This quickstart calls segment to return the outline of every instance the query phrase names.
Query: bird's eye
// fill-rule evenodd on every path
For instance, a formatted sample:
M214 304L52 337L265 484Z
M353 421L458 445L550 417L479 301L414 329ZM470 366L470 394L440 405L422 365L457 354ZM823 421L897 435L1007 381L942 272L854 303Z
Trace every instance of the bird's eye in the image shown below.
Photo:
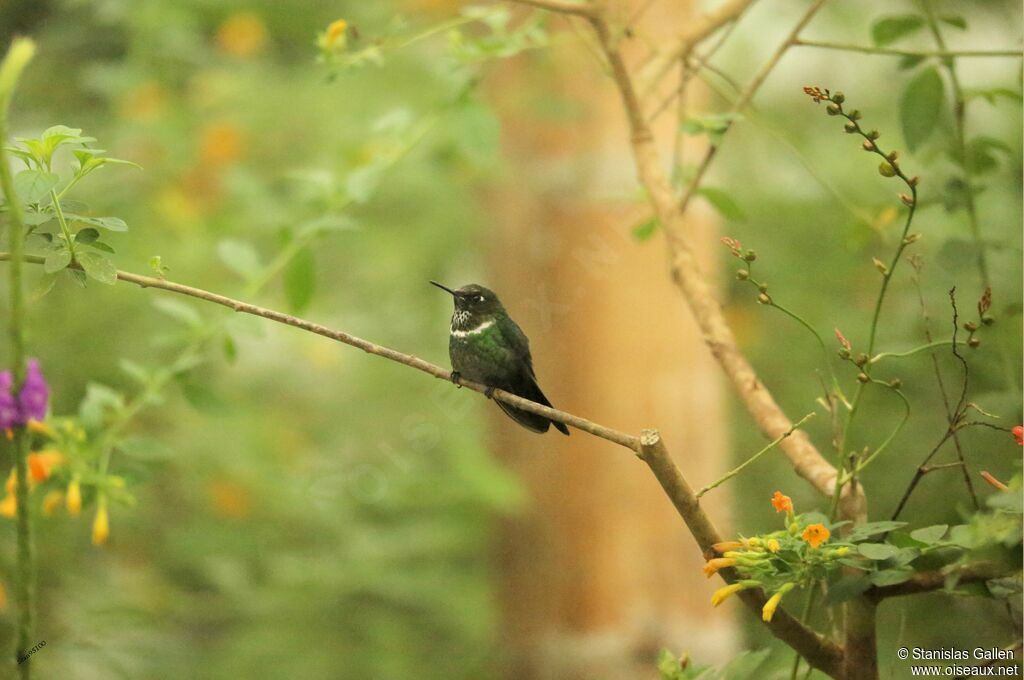
M484 296L480 295L477 296L477 301L479 302L483 302L484 300Z

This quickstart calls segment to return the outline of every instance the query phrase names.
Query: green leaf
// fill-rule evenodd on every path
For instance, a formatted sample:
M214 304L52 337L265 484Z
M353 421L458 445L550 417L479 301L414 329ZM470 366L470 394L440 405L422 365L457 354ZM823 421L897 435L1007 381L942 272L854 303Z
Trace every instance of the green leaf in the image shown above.
M300 313L306 308L312 299L314 293L316 281L314 256L310 248L306 247L300 250L291 261L284 273L284 287L289 306L293 312Z
M967 170L973 174L984 174L998 168L999 163L993 151L1001 151L1011 158L1014 152L1008 144L996 138L985 136L977 136L966 143L964 163Z
M939 17L941 21L949 25L957 28L961 30L967 30L967 21L963 16L955 15L946 15Z
M736 656L722 668L722 678L729 680L752 680L763 677L763 674L758 672L759 668L763 665L772 651L769 646L762 649L742 652Z
M258 253L250 243L233 239L228 239L220 242L217 247L218 254L224 264L237 274L247 279L254 278L262 267Z
M857 542L874 535L885 533L898 529L906 525L906 522L888 521L877 521L863 524L854 528L846 538L852 542Z
M742 221L746 219L744 212L729 194L724 190L712 187L700 187L696 192L705 198L722 216L728 220L737 221Z
M866 591L872 585L867 574L857 574L855 575L844 575L839 580L834 583L829 585L827 594L825 600L825 605L834 605L854 598Z
M98 430L103 426L111 413L120 411L124 406L124 399L122 394L100 383L88 383L86 390L86 394L79 406L79 417L84 427L89 430Z
M36 203L46 196L59 183L60 179L58 175L40 170L23 170L14 176L14 186L15 192L24 203Z
M920 55L904 55L897 61L897 68L900 70L910 70L925 60L925 57Z
M915 530L910 532L910 537L916 540L929 545L936 543L946 534L948 527L945 523Z
M696 135L707 134L712 145L720 144L723 136L733 123L743 118L739 113L724 113L722 114L713 114L698 118L690 118L683 121L680 128L683 133L690 135Z
M169 269L162 264L162 256L156 255L148 259L148 266L162 278Z
M224 355L227 361L232 364L236 361L238 353L237 345L233 337L229 334L224 334L222 347Z
M181 386L187 402L198 412L210 415L223 415L229 412L229 404L212 390L208 387L199 383L183 382Z
M650 239L656 232L659 223L657 218L653 216L632 227L632 231L633 237L642 242Z
M192 306L180 300L169 297L158 297L153 300L154 307L168 316L192 328L196 328L201 325L202 319Z
M88 276L106 285L115 285L117 278L117 271L112 261L104 255L97 252L87 251L77 253L77 261Z
M44 262L44 272L48 274L52 274L60 271L66 268L71 262L72 257L70 251L61 244L57 249L53 250L48 253Z
M70 221L81 222L96 227L115 232L123 232L128 231L128 226L125 221L117 217L98 217L86 216L70 213L65 213L65 217Z
M667 649L662 649L659 653L657 665L660 680L680 680L685 677L678 658L672 652Z
M79 244L88 244L96 241L99 237L99 231L92 227L79 230L75 236L75 242Z
M883 46L891 44L909 35L923 27L925 23L924 18L918 15L895 15L880 18L872 24L871 33L873 43L877 46Z
M110 254L115 254L116 252L114 248L107 244L98 240L93 242L84 244L86 246Z
M145 368L135 362L125 359L120 359L119 366L122 371L142 385L148 384L152 379L150 372Z
M887 559L896 555L900 550L896 547L887 543L862 543L857 546L858 552L866 558L878 561Z
M914 570L909 568L897 568L893 569L887 569L875 572L869 576L871 583L877 586L882 586L895 585L909 580L914 575Z
M30 298L31 302L37 302L51 291L54 286L58 277L57 273L53 274L45 274L41 276L36 284L32 289Z
M904 137L909 150L914 151L931 136L939 120L944 98L944 83L935 66L919 72L907 85L900 102L900 119Z
M1008 88L1001 87L970 90L965 93L965 98L968 100L975 98L983 98L990 104L995 105L1000 98L1005 98L1018 103L1024 101L1024 97L1022 93Z

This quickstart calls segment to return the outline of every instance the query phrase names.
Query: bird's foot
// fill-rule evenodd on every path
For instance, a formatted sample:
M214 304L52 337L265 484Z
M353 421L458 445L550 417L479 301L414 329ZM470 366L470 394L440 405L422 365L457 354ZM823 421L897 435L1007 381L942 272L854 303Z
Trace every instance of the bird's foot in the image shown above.
M450 375L450 381L454 384L459 388L463 387L459 382L461 379L461 374L457 371L452 371Z
M484 395L489 399L492 399L493 397L494 392L496 388L492 386L487 386L484 391Z

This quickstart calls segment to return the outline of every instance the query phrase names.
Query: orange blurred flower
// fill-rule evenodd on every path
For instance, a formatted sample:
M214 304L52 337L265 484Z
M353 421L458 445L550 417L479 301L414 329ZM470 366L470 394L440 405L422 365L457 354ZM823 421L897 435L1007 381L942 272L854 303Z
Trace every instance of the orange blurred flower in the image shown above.
M27 462L30 474L30 482L38 483L48 479L53 468L59 465L64 461L64 457L59 451L53 450L47 450L29 454Z
M123 95L119 107L121 116L130 120L151 121L159 118L165 110L167 98L166 92L160 84L154 81L150 81L134 87Z
M207 125L201 132L200 151L201 160L206 164L220 166L231 163L239 159L244 154L244 136L239 127L229 122L218 122Z
M712 550L720 554L733 550L737 550L743 548L744 544L739 541L723 541L712 545Z
M258 15L248 12L241 12L230 15L219 27L216 38L217 43L221 50L232 56L241 58L250 57L262 51L267 41L267 30L263 21Z
M822 523L817 523L806 527L802 535L802 539L808 543L812 548L816 548L822 543L828 540L830 536L830 532Z
M239 519L248 515L251 505L248 491L241 485L232 481L214 480L209 483L207 490L213 510L220 516L235 519Z
M326 50L331 51L345 49L347 38L348 22L342 18L330 23L321 39L321 47Z
M791 498L781 493L781 491L776 491L770 501L776 512L793 512L793 507Z

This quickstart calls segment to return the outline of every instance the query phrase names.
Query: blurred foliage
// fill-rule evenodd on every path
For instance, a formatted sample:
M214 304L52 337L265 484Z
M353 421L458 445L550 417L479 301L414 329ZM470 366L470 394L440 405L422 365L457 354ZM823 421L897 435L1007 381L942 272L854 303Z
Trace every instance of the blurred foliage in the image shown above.
M185 677L479 678L493 676L498 650L490 553L494 517L522 506L522 490L488 457L473 398L320 339L157 293L61 283L31 305L31 351L44 359L58 413L85 430L82 460L103 461L126 488L110 507L110 540L103 551L92 548L86 525L101 485L85 482L82 518L56 513L39 522L40 638L49 644L33 657L42 678ZM515 21L501 5L455 11L428 0L399 3L22 0L0 5L0 35L29 32L41 45L14 111L20 137L38 137L55 122L86 131L104 149L145 169L108 168L89 177L89 215L118 215L132 231L111 237L120 268L153 273L280 308L442 361L448 310L425 281L476 269L488 225L476 189L499 170L497 121L476 90L487 60L545 46L547 38L535 13ZM714 176L699 195L722 214L724 232L757 250L759 275L771 279L771 292L827 337L835 326L862 344L880 279L871 259L893 252L901 206L876 164L800 93L813 83L854 94L909 173L921 176L922 291L936 338L949 334L948 289L956 285L965 310L983 293L977 258L983 254L992 278L994 325L981 330L982 346L968 352L970 398L1008 427L1020 421L1021 253L1021 70L1014 60L958 60L968 134L959 150L948 62L817 51L788 56L744 117L728 116L730 82L709 75L712 95L681 129L722 144ZM822 355L802 328L757 302L748 285L724 282L729 318L768 386L792 415L814 410ZM924 353L885 365L914 405L913 417L878 464L865 472L873 519L887 519L917 467L947 426L930 358ZM882 668L896 646L951 647L969 630L973 645L1005 644L1007 613L991 600L956 598L941 621L922 615L944 594L889 603L882 610ZM813 23L814 32L836 40L935 49L917 4L834 4ZM743 81L789 29L798 3L788 0L780 7L756 3L715 61ZM958 471L928 474L907 510L908 529L965 524L979 536L998 531L974 514ZM1019 6L1002 1L975 6L967 17L950 1L938 12L951 44L1018 45ZM884 311L879 349L897 352L923 343L923 321L909 266L901 267ZM764 498L784 487L802 508L819 503L778 456L767 456L735 482L736 498ZM1020 452L1004 432L974 427L963 436L970 468L1012 478ZM850 437L860 447L892 430L893 404L883 395L870 395ZM731 430L738 459L763 443L738 407ZM771 530L761 502L737 505L737 523L748 535ZM736 669L701 669L702 677L752 677L767 653L736 658ZM7 584L13 567L13 526L0 524L0 580ZM696 670L665 653L656 667L665 678L695 677ZM981 239L972 238L966 206L968 193L976 198ZM0 644L11 646L13 611L0 611ZM947 387L961 385L956 362L939 357ZM52 477L50 490L65 492L74 478L70 467ZM808 427L817 443L831 440L826 417ZM639 242L655 236L658 224L647 219L634 229ZM74 156L60 152L53 172L74 173ZM768 647L763 630L751 621L751 640ZM772 667L788 668L791 655L775 652ZM116 442L94 437L115 428Z

